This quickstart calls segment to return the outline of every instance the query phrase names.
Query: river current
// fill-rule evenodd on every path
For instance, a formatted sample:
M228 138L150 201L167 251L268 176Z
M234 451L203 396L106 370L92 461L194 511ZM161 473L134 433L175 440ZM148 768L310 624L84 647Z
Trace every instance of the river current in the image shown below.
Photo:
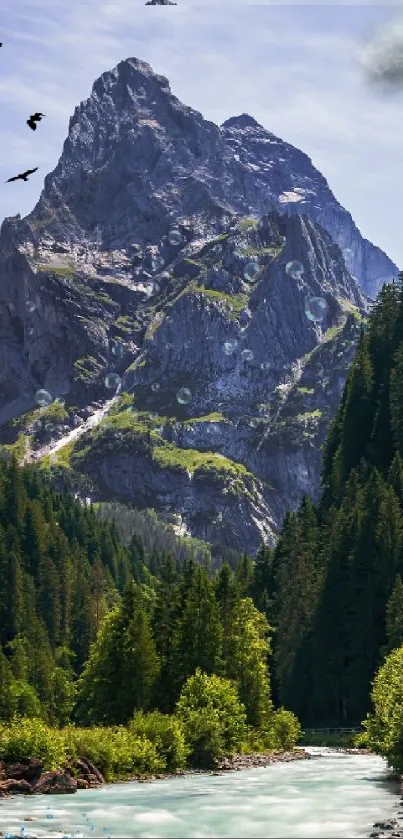
M5 836L30 837L135 837L142 839L235 837L263 837L277 839L344 837L367 837L374 822L391 816L397 802L396 789L387 779L387 766L381 758L371 755L348 755L328 749L310 748L313 759L274 764L268 767L243 770L219 775L196 774L145 783L130 782L106 786L95 790L82 790L73 795L16 796L0 801L0 830Z

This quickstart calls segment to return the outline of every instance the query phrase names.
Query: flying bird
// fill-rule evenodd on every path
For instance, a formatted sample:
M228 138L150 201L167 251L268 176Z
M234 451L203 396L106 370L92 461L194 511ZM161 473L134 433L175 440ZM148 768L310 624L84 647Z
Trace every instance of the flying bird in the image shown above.
M35 112L37 113L32 114L26 122L31 129L35 131L37 127L36 122L37 122L41 121L42 117L46 116L46 115L39 112Z
M20 179L26 182L27 182L28 178L29 175L37 171L39 167L36 167L30 170L27 170L23 173L21 173L16 176L12 177L5 182L11 182Z

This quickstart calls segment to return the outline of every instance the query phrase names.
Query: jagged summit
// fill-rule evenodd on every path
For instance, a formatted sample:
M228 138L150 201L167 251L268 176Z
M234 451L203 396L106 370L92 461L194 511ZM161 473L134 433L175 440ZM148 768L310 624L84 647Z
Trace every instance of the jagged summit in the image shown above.
M253 128L263 128L251 115L244 113L243 114L229 118L220 126L223 128L234 128L245 129L250 127Z
M44 190L29 220L57 240L96 241L106 248L125 248L131 241L156 243L166 231L172 218L199 220L202 228L219 224L222 216L237 213L259 215L275 210L283 214L304 214L321 224L345 253L348 268L368 295L374 296L382 284L395 276L398 269L384 253L362 237L350 215L334 197L325 178L314 166L308 155L268 131L247 113L232 117L218 127L173 95L167 78L154 72L150 64L131 56L95 80L90 96L75 109L59 163L45 179Z
M395 267L384 253L362 238L352 219L335 198L323 176L304 153L271 134L245 113L219 127L174 97L167 80L138 58L128 58L96 79L89 97L75 109L59 163L47 176L39 202L29 217L6 219L0 233L0 425L34 408L38 400L61 398L69 409L56 430L42 415L29 443L32 457L47 455L49 436L69 435L96 406L94 436L88 438L89 426L81 428L84 446L74 437L75 452L68 455L79 485L90 483L99 498L110 497L180 513L190 534L248 552L271 537L287 511L298 504L303 493L317 491L320 471L320 449L337 406L366 305L363 292L396 274ZM110 400L121 382L123 392L105 423ZM7 446L16 432L7 427L2 440ZM340 248L350 248L351 259L343 258Z

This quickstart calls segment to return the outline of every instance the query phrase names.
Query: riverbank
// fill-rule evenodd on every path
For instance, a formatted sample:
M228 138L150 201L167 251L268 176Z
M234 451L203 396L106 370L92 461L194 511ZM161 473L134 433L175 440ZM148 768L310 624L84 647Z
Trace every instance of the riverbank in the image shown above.
M397 797L391 786L380 781L386 776L384 762L376 754L351 755L325 749L307 749L318 758L275 762L268 767L257 767L235 771L188 772L184 775L148 783L106 783L102 788L81 790L78 795L51 796L29 795L13 796L0 802L0 831L17 839L23 826L25 839L43 839L50 836L121 837L157 836L161 839L203 837L230 837L270 839L285 837L296 839L339 839L368 837L373 824L379 817L392 812Z
M398 810L393 817L378 821L373 824L373 830L368 835L374 839L399 839L403 839L403 776L400 781L396 779L396 786L399 796L399 800L394 807Z
M98 768L87 759L77 759L62 769L44 772L42 762L34 758L29 758L23 761L12 763L0 762L0 800L18 794L28 795L39 794L74 794L77 790L96 788L108 783ZM178 770L174 773L165 772L136 774L111 782L116 783L138 782L142 783L195 774L221 774L225 772L268 766L275 763L306 759L311 757L302 747L289 751L274 751L261 753L239 754L224 758L215 768L210 770L198 769Z

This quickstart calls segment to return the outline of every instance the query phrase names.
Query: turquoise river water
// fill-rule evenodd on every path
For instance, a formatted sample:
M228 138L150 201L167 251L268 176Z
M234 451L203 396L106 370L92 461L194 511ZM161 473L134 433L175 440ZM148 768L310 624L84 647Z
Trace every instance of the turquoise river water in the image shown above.
M129 782L63 796L16 796L0 801L0 830L4 836L31 837L133 837L144 839L230 837L264 837L276 839L344 837L367 837L375 821L392 816L397 801L396 788L387 779L387 767L382 759L372 755L348 755L328 749L310 748L313 759L213 775L196 774L145 783Z

